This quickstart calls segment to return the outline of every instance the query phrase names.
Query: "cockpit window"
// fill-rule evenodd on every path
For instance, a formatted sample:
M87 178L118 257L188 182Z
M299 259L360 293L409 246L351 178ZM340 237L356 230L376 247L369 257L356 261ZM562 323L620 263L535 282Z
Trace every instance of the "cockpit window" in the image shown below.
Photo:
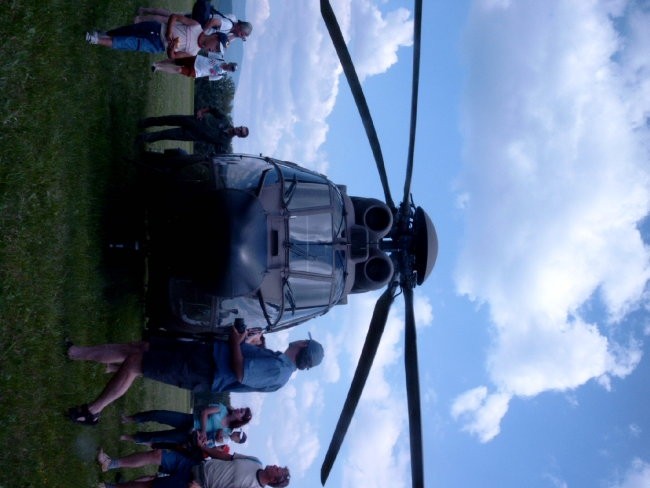
M213 164L217 187L237 188L242 190L257 191L261 183L267 185L271 185L279 181L279 174L276 168L263 158L237 155L221 155L213 159Z
M288 210L295 210L319 207L329 207L331 204L330 193L330 189L328 185L323 183L314 183L302 182L296 183L295 180L285 180L285 195L290 194L290 198L285 199Z

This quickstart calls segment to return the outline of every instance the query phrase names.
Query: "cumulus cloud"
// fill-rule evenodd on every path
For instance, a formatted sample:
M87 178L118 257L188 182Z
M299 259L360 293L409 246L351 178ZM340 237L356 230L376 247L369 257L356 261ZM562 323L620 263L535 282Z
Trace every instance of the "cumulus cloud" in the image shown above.
M254 415L251 424L255 427L255 431L249 434L250 442L238 448L238 452L245 451L251 443L255 446L264 443L266 455L263 463L285 465L291 460L292 475L300 478L312 464L320 451L320 442L318 438L318 426L304 413L310 410L318 413L322 407L322 393L315 390L313 382L308 381L302 384L292 381L273 395L254 393L237 394L237 405L250 405ZM264 435L264 440L255 437ZM259 455L259 452L250 452L254 455Z
M650 17L632 2L476 1L465 33L468 75L464 105L465 165L457 200L466 220L465 240L455 275L459 292L488 307L496 331L487 366L494 387L475 389L457 399L451 412L484 442L495 437L512 396L531 396L550 390L567 391L595 379L608 388L611 377L629 375L642 357L638 343L616 344L606 332L641 304L650 272L650 254L636 224L649 213L650 179L647 168L650 133L648 128L650 72L648 23ZM608 316L598 324L582 310L592 301L601 302ZM470 406L467 399L481 400Z
M355 455L346 457L343 461L343 486L349 487L361 486L386 487L397 488L410 486L409 474L410 466L410 455L408 451L408 443L404 434L407 428L404 406L390 402L385 402L381 406L378 402L370 405L361 405L354 430L350 429L349 448Z
M502 393L492 394L488 394L487 387L477 387L462 394L455 400L452 406L452 416L456 419L460 419L466 421L463 430L473 434L477 435L482 442L487 442L498 434L500 430L500 421L506 413L511 396Z
M638 458L635 458L622 478L608 485L611 488L642 488L650 486L650 464Z
M356 413L346 439L346 451L351 453L343 459L344 471L343 486L358 486L362 484L380 487L397 487L410 485L410 456L408 445L407 407L404 386L403 358L404 308L399 297L392 307L381 342ZM379 294L365 294L352 297L347 315L352 323L350 327L343 327L341 334L346 337L347 362L352 365L342 381L350 381L361 351L367 330L362 324L368 324ZM432 317L431 306L427 298L415 293L414 306L418 328L431 326ZM377 464L376 459L383 459Z
M234 139L233 146L236 151L268 155L297 162L320 172L326 172L328 167L327 156L322 149L329 129L326 119L332 111L336 100L342 70L321 17L318 2L290 1L248 0L247 5L247 17L254 25L254 32L246 43L242 70L235 100L233 118L236 122L250 126L250 136L245 139ZM397 61L398 48L412 44L412 20L409 11L402 8L383 14L371 0L358 1L343 0L332 3L361 79L384 72Z

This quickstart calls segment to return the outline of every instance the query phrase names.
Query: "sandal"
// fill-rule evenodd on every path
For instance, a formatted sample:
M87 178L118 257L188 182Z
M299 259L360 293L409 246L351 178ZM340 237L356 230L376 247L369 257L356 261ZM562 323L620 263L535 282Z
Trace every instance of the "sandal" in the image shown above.
M111 467L112 461L113 461L111 457L106 454L103 449L104 448L100 448L98 452L97 457L96 459L101 468L102 472L107 472Z
M98 424L99 420L99 414L92 414L88 408L88 404L83 404L83 405L72 407L67 411L67 416L72 422L84 425L88 425L93 426Z

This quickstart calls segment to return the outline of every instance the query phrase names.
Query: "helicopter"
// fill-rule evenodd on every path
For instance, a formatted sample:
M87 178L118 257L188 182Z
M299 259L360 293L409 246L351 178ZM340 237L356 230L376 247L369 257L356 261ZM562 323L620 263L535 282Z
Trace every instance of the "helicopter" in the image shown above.
M393 300L401 292L405 301L405 361L411 457L412 486L424 487L420 402L413 292L432 272L438 253L438 238L432 220L423 209L414 204L410 191L416 130L422 6L421 0L414 2L413 76L409 149L402 201L397 206L391 195L380 145L363 91L329 0L320 0L321 12L359 111L371 147L384 192L384 200L348 195L346 186L332 182L325 176L294 163L260 155L226 154L207 156L174 150L163 153L143 151L137 162L142 171L147 215L147 249L149 264L147 302L148 328L155 332L208 340L227 336L232 325L243 321L247 327L269 333L293 327L324 314L336 306L345 305L349 295L385 288L375 307L357 369L321 469L321 483L326 482L352 418L377 351Z

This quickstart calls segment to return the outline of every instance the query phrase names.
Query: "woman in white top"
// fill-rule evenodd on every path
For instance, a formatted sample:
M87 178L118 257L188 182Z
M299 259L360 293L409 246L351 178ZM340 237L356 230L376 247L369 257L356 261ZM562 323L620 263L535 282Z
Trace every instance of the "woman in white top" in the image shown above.
M101 45L113 49L154 53L163 52L167 53L168 58L173 59L194 56L202 49L212 52L221 51L218 34L210 35L205 34L198 22L179 14L173 14L168 17L166 24L153 21L133 24L117 28L104 33L96 32L90 32L86 34L86 40L91 44Z
M210 8L201 15L202 19L195 16L196 5L201 2L197 2L193 10L192 15L188 14L186 16L198 21L201 23L206 34L213 34L219 32L227 36L227 40L231 41L236 38L241 38L244 42L251 33L253 28L252 24L246 21L240 21L232 14L225 14ZM153 21L161 21L173 13L169 9L157 8L141 7L138 12L138 16L134 17L134 23Z

